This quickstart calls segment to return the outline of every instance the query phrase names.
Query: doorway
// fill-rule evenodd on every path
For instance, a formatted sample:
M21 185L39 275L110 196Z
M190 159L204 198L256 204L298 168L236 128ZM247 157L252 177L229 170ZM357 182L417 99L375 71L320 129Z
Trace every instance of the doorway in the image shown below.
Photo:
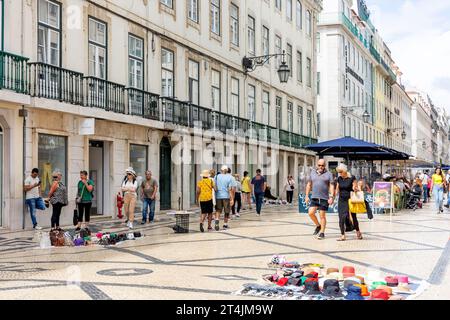
M91 215L103 215L105 212L104 202L105 186L105 145L103 141L98 141L90 140L89 143L89 175L90 179L94 182L94 187L92 204Z
M161 210L167 210L171 208L171 168L172 164L171 157L171 145L169 140L166 136L161 140L160 147L160 169L159 176L160 198L160 206Z

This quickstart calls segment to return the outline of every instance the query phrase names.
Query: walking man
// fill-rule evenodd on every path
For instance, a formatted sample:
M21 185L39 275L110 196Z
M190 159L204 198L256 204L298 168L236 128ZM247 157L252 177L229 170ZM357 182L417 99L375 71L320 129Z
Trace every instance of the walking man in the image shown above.
M428 202L428 196L429 192L428 188L429 176L427 175L427 171L425 171L420 177L422 181L423 191L424 203Z
M40 188L41 182L38 176L39 174L39 168L33 168L30 176L28 176L24 182L24 190L26 193L26 205L28 206L33 226L34 229L38 230L42 229L38 224L36 218L36 209L41 210L45 210L46 208L43 200L40 194Z
M256 176L252 179L251 183L252 185L252 192L255 198L256 206L256 212L259 216L261 214L262 204L264 199L264 195L267 187L267 183L265 177L261 175L261 170L257 168L256 172Z
M147 219L147 214L148 208L150 208L149 217L149 223L154 223L155 206L156 202L156 196L158 188L158 183L156 179L152 178L152 173L149 169L145 173L145 180L142 181L141 186L141 198L143 199L143 203L142 220L141 224L145 224Z
M221 174L216 175L215 179L216 193L216 206L215 229L217 231L219 231L219 225L220 215L223 209L224 213L224 223L223 228L228 230L228 221L229 219L231 206L234 204L235 180L232 175L228 173L228 168L225 164L221 168Z
M333 177L331 173L325 169L325 159L320 159L317 165L317 169L313 169L306 187L305 198L306 205L309 205L309 216L316 226L314 233L314 236L318 234L318 239L321 240L325 238L326 219L326 215L329 205L333 205L333 196L334 192ZM316 216L317 208L319 210L320 220L320 224ZM312 189L312 195L310 201L309 194Z

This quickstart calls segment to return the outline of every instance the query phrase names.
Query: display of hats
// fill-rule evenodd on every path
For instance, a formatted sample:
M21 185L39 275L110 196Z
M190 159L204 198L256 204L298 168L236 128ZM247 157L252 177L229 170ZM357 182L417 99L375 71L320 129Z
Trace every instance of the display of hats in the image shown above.
M288 277L292 275L293 273L293 271L288 269L289 270L284 270L283 276Z
M130 232L131 233L127 233L127 240L134 240L134 233Z
M389 294L387 295L392 295L393 292L392 287L390 287L386 285L380 285L375 289L379 289L383 290Z
M307 276L303 276L299 279L301 280L301 285L305 285L303 284L307 281L305 280L311 279L306 277Z
M334 272L329 274L328 273L327 278L331 279L335 279L339 281L344 281L344 275L342 273L338 272Z
M318 273L313 271L314 272L311 272L307 274L306 275L307 278L315 278L317 279L319 275Z
M373 290L377 289L377 287L381 285L385 286L388 284L384 281L374 281L376 282L372 282L370 289Z
M387 292L381 289L376 289L372 291L371 292L371 296L370 300L388 300L389 298L389 296Z
M301 279L299 278L291 278L293 277L289 278L288 283L288 285L296 286L300 286L301 284Z
M347 289L347 294L345 297L346 300L365 300L364 298L361 294L361 288L356 286L349 286Z
M309 267L303 267L301 270L303 271L304 275L310 274L311 272L315 272L313 268Z
M74 245L77 246L84 246L85 241L84 240L83 238L76 238L74 241Z
M322 291L324 296L335 297L343 297L343 295L341 291L340 290L339 283L340 282L334 279L328 279L324 281Z
M285 286L288 282L289 279L285 277L281 278L275 283L279 286Z
M391 276L387 276L386 278L385 276L385 280L388 286L390 287L394 287L398 286L399 281L398 280L397 278Z
M344 280L344 288L347 288L356 284L361 284L361 282L358 278L354 277L349 277Z
M356 276L355 275L355 268L351 266L344 266L342 271L342 275L343 274L345 278L350 277Z
M320 290L318 281L314 279L308 279L305 283L305 287L303 291L301 292L307 295L318 295L323 293Z
M300 278L304 275L303 271L298 271L294 272L291 276L293 278Z
M365 284L365 280L364 277L358 275L354 276L359 279L361 284Z
M393 278L396 278L398 281L398 283L405 283L409 284L409 277L405 275L397 275Z
M142 235L140 231L135 231L134 233L134 237L137 238L141 237Z
M415 291L411 290L411 289L407 283L399 283L397 287L393 288L393 292L396 293L402 293L411 294Z
M327 275L331 273L339 273L339 269L337 268L327 268L326 273Z
M361 288L361 294L363 297L370 296L370 295L367 285L361 284L355 284L355 286Z
M102 238L103 234L100 232L99 231L96 235L97 238L100 239Z

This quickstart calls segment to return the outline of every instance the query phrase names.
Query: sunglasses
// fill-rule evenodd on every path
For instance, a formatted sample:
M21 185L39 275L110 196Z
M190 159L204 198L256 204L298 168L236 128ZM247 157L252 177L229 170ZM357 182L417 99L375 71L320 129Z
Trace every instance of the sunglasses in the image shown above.
M318 165L318 167L325 167L325 165Z
M54 176L51 178L56 179L58 178L58 176Z

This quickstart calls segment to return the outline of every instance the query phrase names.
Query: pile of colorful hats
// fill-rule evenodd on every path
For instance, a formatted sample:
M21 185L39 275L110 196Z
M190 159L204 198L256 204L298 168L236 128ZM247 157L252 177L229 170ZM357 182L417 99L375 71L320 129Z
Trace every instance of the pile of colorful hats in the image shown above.
M128 240L134 240L137 238L143 237L142 236L141 232L117 233L108 233L110 232L102 233L100 232L93 235L86 229L82 229L79 233L78 231L73 237L69 232L64 232L65 246L87 246L92 244L105 245L114 245L120 242Z
M405 294L411 294L415 292L409 287L409 280L407 276L401 275L382 277L380 272L376 271L369 271L366 277L358 274L353 266L344 266L341 271L337 268L331 268L325 269L323 265L310 263L306 264L301 264L295 261L288 262L284 256L277 255L272 257L268 267L278 268L275 274L263 275L263 281L270 285L252 287L248 285L238 294L247 294L260 295L272 297L300 299L311 297L315 297L318 299L373 300L403 300L406 298Z

